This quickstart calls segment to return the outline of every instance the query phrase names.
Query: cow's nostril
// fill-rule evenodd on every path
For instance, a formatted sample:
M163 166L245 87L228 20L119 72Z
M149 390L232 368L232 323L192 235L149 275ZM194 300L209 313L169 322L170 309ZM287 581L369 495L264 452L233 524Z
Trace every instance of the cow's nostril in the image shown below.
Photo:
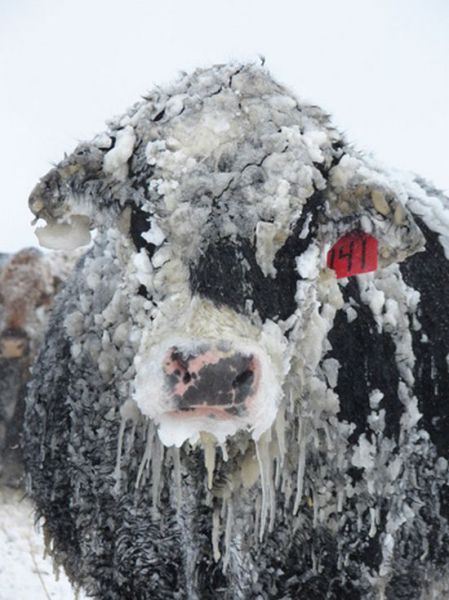
M231 387L236 388L241 387L245 385L246 384L250 384L254 378L254 374L252 370L250 369L246 369L246 370L239 374L234 380Z
M191 374L187 371L184 375L183 378L183 382L184 384L188 384L191 380L192 378Z

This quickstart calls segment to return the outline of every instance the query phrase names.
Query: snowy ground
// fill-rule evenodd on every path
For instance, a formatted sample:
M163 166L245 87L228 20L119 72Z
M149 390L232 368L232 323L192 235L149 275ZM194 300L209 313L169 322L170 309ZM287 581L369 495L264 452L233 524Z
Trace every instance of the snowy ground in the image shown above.
M87 597L83 593L76 594L62 571L57 579L53 571L51 558L44 558L44 546L42 533L34 528L33 510L29 501L23 498L22 490L0 489L0 600L83 600Z

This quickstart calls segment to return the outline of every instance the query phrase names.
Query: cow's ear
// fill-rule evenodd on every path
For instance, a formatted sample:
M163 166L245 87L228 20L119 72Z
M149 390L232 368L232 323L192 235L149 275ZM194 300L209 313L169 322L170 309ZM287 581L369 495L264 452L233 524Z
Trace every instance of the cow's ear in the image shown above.
M115 136L106 135L97 137L90 143L81 143L73 153L67 156L41 179L30 195L29 206L36 218L35 222L42 219L35 231L41 245L47 248L69 250L86 245L90 242L92 229L119 228L123 212L128 202L136 193L132 187L128 175L128 162L133 152L135 138L132 127L124 127Z
M104 150L93 144L80 144L71 155L67 156L41 179L32 191L29 200L29 207L35 217L33 224L38 224L35 233L41 246L52 249L72 250L77 247L87 245L91 238L90 231L97 226L96 222L102 214L102 203L99 189L104 178L103 171Z
M337 271L337 276L346 276L375 270L403 260L415 253L424 249L425 243L424 237L407 207L408 196L406 188L397 177L383 170L370 159L349 154L345 154L329 174L328 202L326 208L325 239L328 250L327 265ZM357 251L355 261L351 262L349 255L353 251ZM343 263L339 266L340 256Z

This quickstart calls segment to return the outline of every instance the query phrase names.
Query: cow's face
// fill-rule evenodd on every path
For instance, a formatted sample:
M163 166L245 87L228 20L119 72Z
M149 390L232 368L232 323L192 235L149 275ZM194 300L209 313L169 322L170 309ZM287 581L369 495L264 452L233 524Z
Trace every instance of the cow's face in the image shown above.
M205 433L223 445L230 435L258 439L285 420L297 418L302 390L313 390L325 380L318 366L327 349L326 335L343 300L334 270L343 263L346 275L388 267L422 248L422 237L405 207L403 192L364 158L352 152L319 109L299 102L269 78L264 70L251 66L199 71L161 95L153 95L134 107L122 121L111 124L109 132L80 147L47 175L34 190L29 204L34 213L48 222L38 233L42 243L65 248L88 242L91 227L100 231L96 242L120 268L119 292L126 297L129 330L134 334L135 353L130 391L139 411L159 425L159 435L164 444L180 446L187 439L194 441ZM327 391L322 409L330 415L339 413L338 398ZM376 244L367 269L366 244ZM105 366L103 377L114 376Z

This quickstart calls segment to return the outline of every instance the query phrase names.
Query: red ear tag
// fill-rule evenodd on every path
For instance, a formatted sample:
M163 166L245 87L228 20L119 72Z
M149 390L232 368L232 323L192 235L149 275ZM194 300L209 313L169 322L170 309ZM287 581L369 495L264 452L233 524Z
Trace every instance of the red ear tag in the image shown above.
M378 269L378 243L377 239L370 235L361 231L353 231L340 238L329 251L327 257L327 267L336 271L336 278L341 278L374 271Z

